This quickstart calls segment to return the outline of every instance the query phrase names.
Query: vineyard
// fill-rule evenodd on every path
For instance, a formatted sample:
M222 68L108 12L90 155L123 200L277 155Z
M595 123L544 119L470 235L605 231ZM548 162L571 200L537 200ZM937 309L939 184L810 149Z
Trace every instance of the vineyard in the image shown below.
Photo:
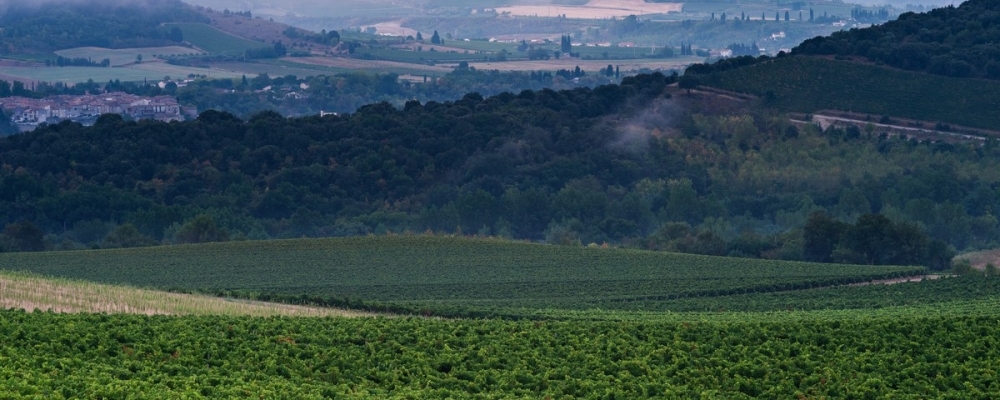
M177 290L235 294L271 300L307 301L321 304L356 307L389 307L401 311L433 312L440 315L498 315L505 309L614 309L633 310L640 306L652 306L672 299L786 291L845 284L924 273L922 267L855 266L743 259L643 251L540 245L499 240L414 236L365 237L217 243L199 245L73 252L0 254L2 268L108 283Z
M179 27L182 31L186 41L209 53L215 53L234 54L239 55L248 50L256 49L269 46L265 43L255 42L228 34L208 25L200 23L178 23L170 25Z
M380 318L238 316L242 312L221 312L217 315L67 314L0 309L0 398L40 397L63 398L221 398L225 397L308 398L844 398L925 397L996 398L1000 393L996 378L1000 355L1000 279L978 275L899 285L842 286L875 278L924 273L922 268L795 263L611 249L541 245L499 240L420 236L371 236L349 238L243 242L96 251L0 254L0 267L60 276L160 288L249 293L289 301L325 301L334 298L358 306L381 304L435 313L514 317L502 319ZM78 292L128 299L135 290L7 272L3 299ZM162 301L175 294L159 293Z
M0 311L0 335L5 338L0 357L0 397L109 398L210 398L235 397L292 398L638 398L852 398L918 397L996 398L1000 393L996 384L1000 333L995 302L979 306L992 314L985 316L909 315L894 317L864 316L785 320L746 315L727 322L699 321L642 322L628 321L591 322L398 319L183 317L84 314L80 315Z
M728 311L751 312L766 312L800 310L844 310L875 309L932 305L958 301L984 301L1000 296L1000 279L981 276L962 276L903 284L885 285L842 286L809 290L763 293L752 293L713 297L687 298L645 303L639 302L631 305L632 309L649 311L664 310L679 312L715 312Z
M808 57L787 57L703 76L701 83L724 89L767 97L769 92L773 93L771 104L786 111L811 112L826 109L843 110L870 114L877 118L883 115L951 123L990 129L1000 125L1000 115L991 111L1000 107L1000 83L988 80L954 78L892 69L878 66Z

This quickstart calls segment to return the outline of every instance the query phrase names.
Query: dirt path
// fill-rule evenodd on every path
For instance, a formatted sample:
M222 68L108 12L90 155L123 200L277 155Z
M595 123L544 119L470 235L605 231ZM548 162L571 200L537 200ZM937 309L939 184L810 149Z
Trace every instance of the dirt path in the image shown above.
M920 128L890 124L877 123L863 120L818 114L817 114L813 116L813 122L817 123L824 129L836 122L845 122L857 124L871 124L872 126L902 131L931 135L942 136L954 139L958 139L964 141L985 141L984 137L979 136Z
M863 282L846 285L847 286L858 286L881 285L889 285L914 282L920 282L924 280L934 280L951 276L948 275L920 275L914 276L888 279L874 280L867 282Z

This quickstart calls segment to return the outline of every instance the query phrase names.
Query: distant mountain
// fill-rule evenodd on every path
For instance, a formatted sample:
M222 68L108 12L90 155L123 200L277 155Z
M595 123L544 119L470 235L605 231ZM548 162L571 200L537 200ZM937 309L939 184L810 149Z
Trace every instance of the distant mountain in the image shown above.
M919 14L911 13L901 14L897 20L863 29L854 29L808 40L792 50L792 55L831 55L843 57L858 57L868 61L903 69L956 77L974 77L1000 79L1000 0L970 0L957 7L950 6Z
M162 24L172 22L209 22L207 18L190 6L178 0L135 0L111 2L96 0L67 1L40 2L5 2L6 6L0 16L0 53L28 54L43 53L69 48L88 46L112 48L147 47L175 44L183 39Z

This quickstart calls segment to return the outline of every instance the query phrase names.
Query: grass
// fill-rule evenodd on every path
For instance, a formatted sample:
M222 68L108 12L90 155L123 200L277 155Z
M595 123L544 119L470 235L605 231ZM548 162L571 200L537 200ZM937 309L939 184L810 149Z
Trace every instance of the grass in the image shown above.
M23 309L29 311L37 310L67 313L87 312L92 313L118 313L156 315L217 315L240 316L358 316L362 313L333 309L224 299L207 296L161 292L124 286L115 286L62 278L48 278L32 274L4 271L0 271L0 309Z
M794 289L868 280L888 275L920 273L923 268L853 266L757 260L613 249L598 249L530 244L498 240L413 236L390 236L218 243L197 245L94 251L0 254L0 267L109 283L171 289L271 293L288 300L304 295L361 301L367 304L394 304L408 309L461 310L471 307L480 310L511 307L581 309L627 307L634 302L652 302L674 298Z
M221 54L242 54L247 50L266 47L270 44L253 41L237 37L221 31L208 25L200 23L177 23L172 25L178 26L182 30L185 41L191 43L206 52Z
M708 75L702 78L703 84L729 90L764 96L770 91L775 95L770 105L785 111L810 112L831 109L926 120L940 121L981 128L994 129L1000 125L1000 113L995 112L1000 106L1000 81L954 78L892 69L885 67L811 57L787 57L780 59Z

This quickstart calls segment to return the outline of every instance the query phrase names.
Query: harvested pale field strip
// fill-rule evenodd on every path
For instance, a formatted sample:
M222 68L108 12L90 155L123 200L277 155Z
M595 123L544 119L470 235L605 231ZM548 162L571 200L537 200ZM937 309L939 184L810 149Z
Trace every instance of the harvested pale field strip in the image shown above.
M372 314L328 308L309 307L252 301L225 299L207 296L172 293L57 278L50 278L24 273L0 271L0 309L50 310L54 312L67 313L87 312L104 313L187 315L300 316L371 316Z
M598 19L626 17L630 15L665 14L672 12L681 12L683 8L683 3L647 3L642 0L591 0L584 6L565 6L553 5L533 6L529 5L521 6L499 7L495 10L500 13L508 12L512 15L521 16L555 17L564 15L568 18L581 19Z

